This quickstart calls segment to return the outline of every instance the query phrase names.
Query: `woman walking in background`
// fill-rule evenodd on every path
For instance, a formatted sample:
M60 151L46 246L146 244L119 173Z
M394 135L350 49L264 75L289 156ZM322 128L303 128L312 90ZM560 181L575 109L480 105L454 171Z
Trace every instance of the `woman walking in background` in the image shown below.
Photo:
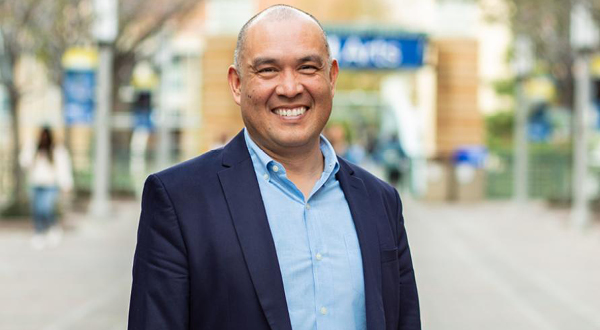
M34 249L42 249L48 246L53 247L59 244L62 238L62 230L56 220L56 206L60 191L69 192L73 186L73 180L69 154L64 146L55 144L52 132L49 127L43 127L36 146L29 148L24 148L20 158L20 163L28 172L28 179L31 190L30 199L32 210L35 233L31 243Z

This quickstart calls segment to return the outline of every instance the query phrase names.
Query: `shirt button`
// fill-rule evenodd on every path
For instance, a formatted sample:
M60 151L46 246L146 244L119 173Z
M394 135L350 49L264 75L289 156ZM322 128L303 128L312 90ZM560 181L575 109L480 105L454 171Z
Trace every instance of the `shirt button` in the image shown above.
M316 256L315 256L318 261L322 260L323 258L322 254L318 253L317 252Z
M326 307L321 307L320 311L322 315L326 315L328 311Z
M272 168L272 169L274 172L278 172L279 169L277 165L274 165Z
M307 202L305 206L308 211L310 208L310 206Z
M264 174L264 176L263 176L265 180L269 180L269 175L268 174Z

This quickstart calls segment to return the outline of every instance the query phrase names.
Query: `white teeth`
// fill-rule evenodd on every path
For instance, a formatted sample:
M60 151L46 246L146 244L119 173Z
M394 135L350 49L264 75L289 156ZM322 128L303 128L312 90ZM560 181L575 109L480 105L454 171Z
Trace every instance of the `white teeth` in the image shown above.
M288 109L279 109L275 110L275 113L281 116L288 117L293 117L302 115L306 112L306 108L304 107L298 107L300 108Z

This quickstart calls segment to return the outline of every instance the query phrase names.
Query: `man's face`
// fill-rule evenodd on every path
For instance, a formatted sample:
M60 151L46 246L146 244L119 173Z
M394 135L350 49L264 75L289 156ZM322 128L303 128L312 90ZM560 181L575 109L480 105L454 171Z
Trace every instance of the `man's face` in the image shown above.
M294 17L284 21L272 21L267 18L257 21L249 28L245 45L241 55L239 66L241 72L237 72L234 67L230 67L228 77L235 101L240 107L245 126L256 143L264 149L278 154L318 145L319 135L330 116L338 67L335 59L329 68L327 52L320 29L316 23L306 17Z

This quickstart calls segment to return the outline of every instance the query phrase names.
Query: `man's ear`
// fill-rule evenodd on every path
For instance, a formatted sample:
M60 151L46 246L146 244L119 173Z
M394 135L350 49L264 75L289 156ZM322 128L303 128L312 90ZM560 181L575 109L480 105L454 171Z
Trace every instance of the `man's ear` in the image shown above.
M337 60L336 59L332 59L331 66L329 72L329 76L331 87L331 89L332 97L335 93L335 87L339 71L339 65Z
M237 70L234 65L231 65L228 69L228 81L232 94L234 100L236 104L240 105L241 101L241 83L240 76Z

